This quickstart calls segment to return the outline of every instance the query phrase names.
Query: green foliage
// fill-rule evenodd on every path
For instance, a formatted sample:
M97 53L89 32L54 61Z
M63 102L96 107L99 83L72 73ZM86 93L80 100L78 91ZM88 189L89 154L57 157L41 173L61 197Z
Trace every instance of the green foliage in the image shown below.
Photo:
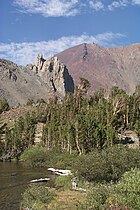
M5 99L1 100L0 101L0 113L2 113L4 111L8 111L10 107L9 106L8 101Z
M19 117L17 121L15 121L14 126L10 128L7 126L5 130L5 144L4 153L14 154L13 157L15 157L19 158L19 157L24 150L34 144L35 131L36 119L36 115L35 117L34 113L26 113L28 114L24 117Z
M60 187L60 190L64 189L62 190L71 189L71 182L72 176L68 175L70 176L58 176L55 181L55 187L59 189Z
M42 144L46 149L47 151L60 150L64 154L65 152L70 154L74 153L85 154L90 152L94 149L100 150L111 147L119 142L118 133L123 133L124 130L129 129L135 131L140 136L140 92L138 87L133 95L129 96L122 90L117 87L113 87L108 100L104 95L104 90L97 91L93 96L88 97L75 93L66 95L64 99L61 103L57 99L52 99L46 104L41 99L35 109L35 113L29 113L25 116L18 119L13 126L13 128L6 133L6 144L5 151L9 152L18 150L20 154L27 148L34 144L36 125L38 122L44 123L42 135ZM81 81L84 87L89 87L89 82L82 78ZM61 166L61 160L59 165Z
M21 156L21 158L25 163L25 165L32 167L52 167L52 166L57 168L64 169L71 169L73 166L74 161L77 156L77 154L76 153L70 154L68 152L64 152L62 153L61 151L53 149L54 150L49 150L49 151L45 148L40 145L35 145L25 150Z
M137 86L135 91L132 96L129 97L129 123L130 129L134 129L138 134L139 138L140 136L140 85L138 86Z
M53 193L50 191L49 190L46 186L42 185L30 185L26 190L23 195L23 197L22 201L20 205L21 209L23 209L21 208L25 209L29 208L27 209L38 210L42 210L47 209L48 204L52 201L54 197L54 193Z
M118 95L122 95L126 94L125 91L116 86L112 87L112 88L110 92L110 96L113 97L117 96Z
M58 168L63 169L72 169L73 167L74 162L75 160L78 156L78 154L76 153L69 154L68 152L59 152L55 153L54 149L51 153L50 151L50 156L54 158L53 159L52 165Z
M84 204L79 204L79 205L78 209L81 210L85 210L90 209L88 210L92 209L90 210L94 209L99 210L105 209L103 207L109 195L109 191L107 186L103 185L99 185L99 184L95 186L90 190L90 191L87 196L86 200Z
M47 153L45 149L46 148L44 148L40 146L32 146L32 147L24 151L24 152L21 156L21 158L24 162L25 160L26 165L32 167L40 167L45 165L47 158Z
M25 104L28 106L32 106L34 103L33 99L28 99L27 103Z
M78 157L74 166L74 169L78 176L83 179L89 181L100 181L104 179L105 178L106 170L106 163L104 159L102 158L100 153L98 152L100 151L94 151L88 154L79 156L79 159Z
M131 171L125 172L123 176L120 181L119 181L110 195L107 200L106 203L109 203L113 205L122 205L126 206L131 209L134 210L139 210L140 208L140 170L135 168L136 169L131 169Z
M109 148L103 151L102 152L102 158L105 159L106 165L106 170L105 180L108 181L115 181L115 182L119 180L124 172L129 170L132 168L130 167L135 167L137 164L137 167L140 167L140 162L138 156L140 155L140 151L127 148L128 147L116 147Z
M107 181L107 182L111 181L115 182L119 180L124 172L128 171L132 168L135 167L140 168L140 160L139 158L140 154L140 150L138 149L130 149L123 147L111 147L113 148L105 149L100 152L97 150L93 151L88 154L79 156L80 157L75 160L74 169L78 174L77 175L81 178L85 180L97 182L102 182Z
M125 172L121 179L117 184L113 185L114 184L104 185L98 184L89 189L89 193L88 193L85 201L84 204L80 203L78 205L78 209L81 210L93 209L100 210L122 209L140 210L140 170L135 168L127 172Z
M46 108L47 115L46 120L46 124L43 130L43 141L50 150L55 147L59 147L63 151L65 150L71 153L72 150L77 150L80 154L82 153L91 151L94 148L103 149L101 148L112 146L116 140L117 134L115 128L112 123L114 119L112 111L110 107L110 102L108 102L103 96L98 94L99 99L95 97L91 102L91 98L85 98L78 96L72 96L68 95L62 104L57 103L51 104Z

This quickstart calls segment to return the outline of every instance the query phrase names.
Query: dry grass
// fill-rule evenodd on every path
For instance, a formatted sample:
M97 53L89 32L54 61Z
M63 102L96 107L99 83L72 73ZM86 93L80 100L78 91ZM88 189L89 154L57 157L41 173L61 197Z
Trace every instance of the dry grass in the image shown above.
M84 202L84 201L86 197L86 192L83 192L71 190L68 190L64 191L60 191L56 193L56 197L54 201L49 205L48 209L51 210L76 210L77 208L77 203L80 202Z

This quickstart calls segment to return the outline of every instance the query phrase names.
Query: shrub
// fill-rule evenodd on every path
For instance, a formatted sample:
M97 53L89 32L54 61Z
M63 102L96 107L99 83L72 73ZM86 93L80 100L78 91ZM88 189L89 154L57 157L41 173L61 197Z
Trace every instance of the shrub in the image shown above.
M126 206L132 210L140 210L140 170L135 168L136 169L131 169L131 171L124 173L124 174L121 179L117 184L107 200L107 204L108 203L112 204L112 206L117 205L122 205Z
M136 149L131 149L123 147L115 147L104 150L100 152L96 150L85 155L82 155L75 160L74 169L80 179L81 178L90 182L92 181L97 182L102 182L106 181L108 182L112 181L115 182L117 181L121 178L122 174L134 167L140 168L140 157L139 159L140 154L140 150Z
M58 176L55 181L55 185L57 189L58 188L59 190L59 188L64 190L69 189L71 189L71 182L72 176Z
M86 197L86 199L84 203L85 204L79 203L78 205L78 209L81 210L94 210L92 209L99 210L104 209L104 206L107 199L109 195L109 188L105 185L97 184L97 185L92 187Z
M4 111L8 111L10 107L9 106L8 101L5 99L1 100L0 101L0 113L2 113Z
M66 152L61 153L61 151L55 149L51 150L47 150L43 147L39 145L35 145L30 148L24 151L24 152L21 157L22 160L26 162L24 163L28 166L33 167L53 167L65 169L71 169L74 161L77 156L77 154L76 153L72 154L70 154Z
M47 154L45 148L44 148L40 146L32 146L32 147L24 151L24 152L21 157L22 160L26 162L24 163L28 166L33 167L39 167L44 166L45 161L46 163L47 158Z
M77 153L73 153L71 154L67 152L62 152L64 153L59 152L57 153L55 153L55 167L59 168L68 169L72 169L73 167L74 162L78 156L78 155Z
M86 198L86 200L84 204L79 203L78 205L78 209L83 210L94 210L92 209L101 210L128 210L140 210L140 169L139 169L134 168L127 172L125 172L121 179L117 184L113 185L104 185L98 184L89 189L89 192Z
M115 182L119 180L126 171L128 171L132 170L130 169L135 167L140 168L140 160L139 158L140 154L140 150L138 149L134 149L125 147L121 146L123 147L114 147L106 149L105 152L101 152L103 153L103 156L102 156L106 161L107 172L106 177L106 181L111 181L111 180Z
M106 172L106 163L104 159L102 157L100 152L99 151L95 151L85 155L82 155L75 161L74 168L75 171L81 180L82 179L89 181L100 181L104 179Z
M46 186L42 185L30 185L26 190L23 195L23 197L22 201L20 205L21 209L25 209L29 208L27 209L38 210L42 210L47 209L48 204L52 201L54 197L54 193L50 192L48 188Z
M106 201L107 197L108 197L108 193L109 193L107 188L105 187L107 186L101 185L96 185L98 186L94 187L87 197L86 204L86 206L90 209L91 206L93 210L94 209L97 209L95 210L102 209L103 206Z

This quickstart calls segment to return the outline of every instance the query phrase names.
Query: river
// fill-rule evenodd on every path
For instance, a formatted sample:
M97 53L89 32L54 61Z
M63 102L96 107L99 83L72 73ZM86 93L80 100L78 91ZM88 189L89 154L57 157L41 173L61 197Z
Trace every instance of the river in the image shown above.
M43 168L28 168L24 167L22 163L18 162L19 163L13 162L0 162L0 210L19 210L19 204L22 198L22 195L27 187L31 179L42 178L48 177L53 178L50 172ZM49 180L48 184L49 186L51 182Z

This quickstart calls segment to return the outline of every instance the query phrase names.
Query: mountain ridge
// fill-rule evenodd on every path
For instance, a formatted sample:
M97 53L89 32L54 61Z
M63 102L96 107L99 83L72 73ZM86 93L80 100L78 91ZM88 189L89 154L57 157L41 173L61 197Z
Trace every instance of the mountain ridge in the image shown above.
M108 48L100 46L94 43L92 44L88 44L84 43L73 47L63 51L63 52L57 54L57 56L67 67L76 85L79 81L79 78L82 77L88 79L91 84L91 89L90 87L89 93L91 94L101 88L105 88L108 92L112 86L118 86L130 94L134 92L136 85L140 84L140 44L138 43L131 45L127 46L113 47Z
M39 99L43 99L47 101L50 97L58 96L56 97L61 98L65 97L64 96L67 91L73 92L74 86L73 81L67 70L66 66L55 57L46 60L39 56L38 63L33 64L23 67L19 66L12 62L4 59L0 59L0 99L7 98L8 102L11 107L16 106L20 104L22 105L27 103L29 99L30 100L36 101Z
M48 100L50 96L56 96L62 98L64 97L66 92L74 92L74 86L78 85L80 81L80 77L87 79L90 83L89 95L91 95L95 92L102 88L108 93L113 86L117 86L125 91L130 94L131 94L135 91L135 87L140 84L140 43L135 44L127 46L113 47L109 48L100 46L94 43L90 44L84 43L65 50L50 58L46 59L45 60L41 54L38 55L34 64L27 65L26 67L19 66L10 61L4 59L0 59L0 99L6 98L11 106L16 106L19 104L23 104L27 103L28 99L36 100L41 99Z

